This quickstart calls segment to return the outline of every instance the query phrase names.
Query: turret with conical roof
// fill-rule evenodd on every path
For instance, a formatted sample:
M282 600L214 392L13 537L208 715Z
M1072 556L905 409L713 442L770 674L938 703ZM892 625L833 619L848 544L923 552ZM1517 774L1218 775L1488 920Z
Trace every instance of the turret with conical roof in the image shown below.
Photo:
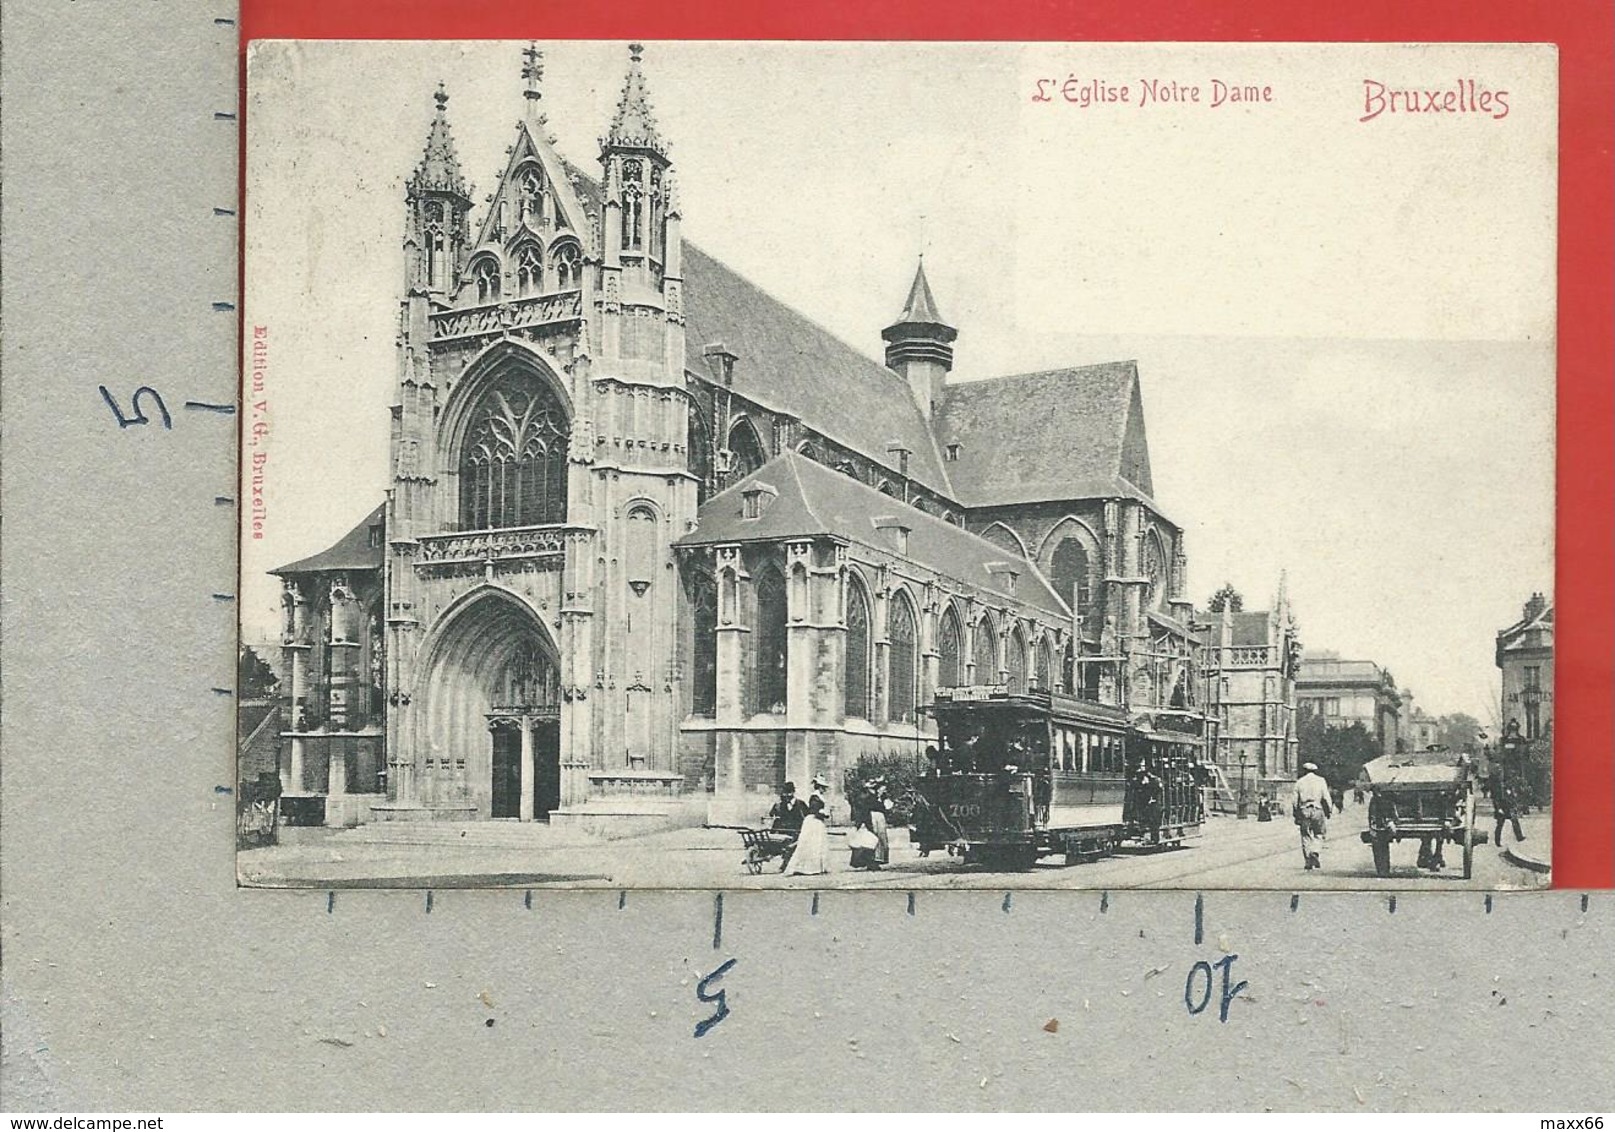
M448 93L440 82L434 95L436 109L421 160L406 185L406 201L409 212L405 240L407 289L439 293L451 292L457 281L469 238L468 217L472 204L446 116Z
M945 322L941 316L925 275L922 256L903 310L895 322L881 332L886 343L885 360L887 366L906 379L922 412L930 419L941 402L946 374L951 370L953 362L952 343L957 336L957 330Z

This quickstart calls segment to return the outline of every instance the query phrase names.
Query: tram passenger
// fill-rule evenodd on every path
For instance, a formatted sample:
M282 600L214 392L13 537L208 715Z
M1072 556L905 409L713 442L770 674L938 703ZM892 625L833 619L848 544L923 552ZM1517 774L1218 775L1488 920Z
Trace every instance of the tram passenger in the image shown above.
M1292 815L1300 831L1305 868L1308 872L1321 867L1321 850L1327 827L1327 821L1333 810L1328 784L1319 772L1316 763L1308 762L1303 765L1301 777L1297 780Z

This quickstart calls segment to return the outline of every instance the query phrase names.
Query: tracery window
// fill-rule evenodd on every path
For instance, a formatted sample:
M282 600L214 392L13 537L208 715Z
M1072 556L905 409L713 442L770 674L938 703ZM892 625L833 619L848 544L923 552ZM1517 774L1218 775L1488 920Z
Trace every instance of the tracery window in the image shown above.
M941 687L951 687L966 684L966 677L962 663L962 633L956 613L950 607L944 615L938 636L939 669L938 680Z
M997 634L990 618L984 616L976 627L975 633L974 650L975 669L974 682L978 684L995 684L998 680L997 647Z
M917 696L917 671L916 658L917 626L912 607L906 596L900 594L891 601L888 617L888 663L889 683L888 717L891 722L914 722Z
M518 293L522 296L538 294L542 289L542 260L538 248L530 244L523 247L518 257Z
M639 250L642 246L643 208L643 190L641 184L641 163L637 161L624 162L623 173L624 180L623 197L623 220L622 247L628 250Z
M522 175L520 183L520 211L522 220L535 228L541 224L544 216L544 198L543 179L539 169L529 168Z
M787 656L787 640L786 629L787 601L785 580L777 566L770 564L760 569L755 585L756 607L756 622L751 633L752 649L751 711L778 714L785 712L787 697L786 662Z
M717 657L716 639L717 625L717 592L715 582L709 577L698 576L692 582L690 588L691 594L693 629L691 668L691 713L697 716L708 717L715 715L716 701Z
M461 527L472 530L515 527L562 522L566 516L566 458L570 425L556 397L536 376L512 369L483 394L474 410L460 459Z
M575 290L581 288L582 274L581 258L577 246L571 243L564 243L553 250L553 260L556 277L556 288L562 291Z
M1051 683L1052 651L1049 643L1046 639L1038 643L1035 674L1036 688L1040 691L1049 691L1052 687Z
M425 234L426 252L426 280L428 287L441 287L445 267L444 254L444 209L440 202L433 201L427 205L426 214Z
M1142 575L1149 581L1146 592L1146 606L1151 609L1157 609L1163 593L1164 557L1161 544L1157 535L1152 531L1144 540L1141 568Z
M486 302L499 298L501 287L501 274L499 264L492 257L484 257L477 262L473 272L479 301Z
M1075 612L1083 618L1083 636L1089 636L1098 628L1098 619L1091 607L1091 571L1088 554L1082 543L1077 538L1067 537L1057 545L1052 556L1050 579L1052 586L1063 601L1070 603L1075 600Z
M1023 693L1026 689L1026 645L1018 625L1008 638L1006 663L1007 673L1006 680L1008 691L1012 693Z
M844 713L846 717L867 719L869 714L870 666L870 617L868 605L861 586L856 583L849 583L848 590L847 627L844 696Z
M731 486L760 468L766 461L766 456L755 428L743 418L730 431L728 445L730 456L729 468L724 480L724 487Z

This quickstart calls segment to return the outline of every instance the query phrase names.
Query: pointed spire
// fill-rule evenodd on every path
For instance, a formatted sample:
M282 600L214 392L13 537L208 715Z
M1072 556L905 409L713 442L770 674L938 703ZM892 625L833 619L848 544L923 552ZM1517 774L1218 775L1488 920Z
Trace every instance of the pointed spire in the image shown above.
M941 325L947 325L939 312L924 272L923 252L920 257L918 268L904 308L897 320L898 324L911 323Z
M434 96L436 112L431 125L422 160L410 182L411 189L448 191L468 199L466 183L460 168L455 147L446 117L446 107L449 97L443 84L439 82Z
M648 149L666 157L666 144L660 136L654 119L641 66L644 47L638 42L629 45L630 61L621 97L604 143L605 147L624 147Z
M524 61L521 74L525 84L524 97L526 103L528 116L542 123L546 118L539 110L539 102L542 97L540 86L543 74L543 57L537 46L536 41L531 41L523 51Z

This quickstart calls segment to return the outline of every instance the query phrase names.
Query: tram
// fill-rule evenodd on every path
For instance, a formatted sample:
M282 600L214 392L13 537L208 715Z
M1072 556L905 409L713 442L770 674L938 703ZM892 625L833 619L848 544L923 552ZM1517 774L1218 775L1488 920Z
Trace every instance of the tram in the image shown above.
M1108 855L1125 842L1171 847L1199 834L1204 821L1199 758L1199 718L1184 712L1134 718L1123 708L1046 692L1015 693L995 686L940 689L929 710L937 719L940 743L931 752L932 764L917 780L912 838L923 855L941 849L966 861L1026 870L1046 855L1063 854L1067 865Z

